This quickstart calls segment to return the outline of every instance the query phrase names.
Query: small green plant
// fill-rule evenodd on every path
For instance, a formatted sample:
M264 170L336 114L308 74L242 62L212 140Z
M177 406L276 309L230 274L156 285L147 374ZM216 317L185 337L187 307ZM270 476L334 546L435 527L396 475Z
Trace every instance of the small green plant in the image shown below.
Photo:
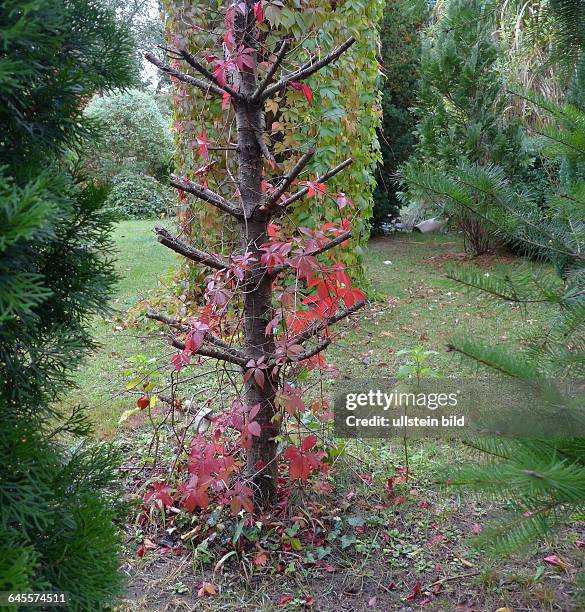
M411 379L415 378L418 383L424 377L436 376L436 369L432 368L428 363L429 359L434 355L439 354L435 351L425 350L422 346L417 346L411 349L403 349L397 352L396 356L400 357L408 355L410 359L400 366L397 375L399 379Z
M403 349L397 352L397 356L400 357L408 355L411 358L403 364L398 370L397 377L403 380L410 380L415 379L418 385L422 378L436 375L436 371L428 364L429 358L439 353L435 351L425 350L422 346L417 346L410 349ZM408 444L406 432L403 437L403 444L405 460L405 480L408 481L409 475L409 463Z

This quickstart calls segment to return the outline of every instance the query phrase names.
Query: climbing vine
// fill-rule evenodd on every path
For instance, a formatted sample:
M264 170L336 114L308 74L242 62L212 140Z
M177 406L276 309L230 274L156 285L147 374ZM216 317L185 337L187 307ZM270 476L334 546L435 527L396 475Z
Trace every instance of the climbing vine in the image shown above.
M344 193L344 201L353 202L355 212L352 229L354 237L350 247L340 255L351 276L363 284L361 248L369 236L369 219L372 214L375 169L381 158L375 130L380 126L379 64L377 56L378 38L377 28L384 2L313 0L309 2L284 3L278 0L255 3L262 12L261 39L266 48L274 48L285 35L291 37L291 45L299 62L323 54L352 35L358 41L340 60L307 80L304 87L289 87L271 100L266 108L266 127L275 160L274 174L289 170L294 158L291 152L303 151L319 142L319 147L308 166L310 174L319 176L351 155L354 163L341 176L333 178L328 186L331 193ZM235 141L234 122L226 120L226 101L216 100L174 79L173 104L173 131L177 148L175 163L176 173L192 180L204 179L211 188L217 189L233 179L234 168L230 167L228 152L201 145L201 134L211 143L219 139ZM181 46L194 53L215 37L221 37L221 2L201 3L164 0L168 46ZM187 194L182 194L180 218L184 234L201 239L208 250L229 253L237 235L236 228L223 212L205 206ZM283 222L291 228L299 225L315 229L328 222L339 221L339 207L331 204L331 197L301 201ZM200 270L190 267L190 288L203 286L203 277Z

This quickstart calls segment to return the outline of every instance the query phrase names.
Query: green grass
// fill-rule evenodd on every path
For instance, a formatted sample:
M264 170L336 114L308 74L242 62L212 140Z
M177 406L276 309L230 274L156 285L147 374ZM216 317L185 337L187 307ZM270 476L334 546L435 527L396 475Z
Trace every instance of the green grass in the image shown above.
M471 367L447 350L449 338L455 333L466 333L490 342L511 342L544 317L546 313L537 308L525 311L508 304L499 304L484 296L470 295L444 278L444 260L462 251L462 243L453 236L426 236L409 234L371 240L366 252L366 264L373 289L381 298L349 328L327 352L327 361L337 365L343 378L368 379L378 375L392 375L405 359L395 356L399 350L419 345L439 353L431 363L441 374L450 376L472 372ZM126 312L156 289L161 281L170 279L178 264L176 257L157 242L152 233L153 221L126 221L117 226L114 236L118 250L117 268L120 275L116 296L112 303L115 312L108 320L95 320L93 333L102 348L88 359L78 372L79 391L67 398L66 402L82 402L90 405L98 436L111 438L116 432L120 415L133 406L134 399L125 393L123 370L127 367L127 359L135 355L158 356L168 353L168 348L162 340L135 323L127 324ZM487 273L494 273L494 266L512 267L527 265L521 259L479 260Z
M97 435L101 437L110 437L115 433L120 414L131 406L132 400L124 392L125 386L123 373L127 359L137 354L156 356L162 352L163 347L160 341L144 337L144 332L134 325L124 329L125 312L159 286L160 281L172 274L178 263L174 254L159 244L152 231L156 221L151 220L125 221L118 224L113 235L117 249L116 269L120 278L112 305L113 313L108 319L96 319L92 330L95 340L101 345L101 349L87 359L80 368L76 380L80 389L66 398L65 403L82 403L90 407L90 413L94 422Z

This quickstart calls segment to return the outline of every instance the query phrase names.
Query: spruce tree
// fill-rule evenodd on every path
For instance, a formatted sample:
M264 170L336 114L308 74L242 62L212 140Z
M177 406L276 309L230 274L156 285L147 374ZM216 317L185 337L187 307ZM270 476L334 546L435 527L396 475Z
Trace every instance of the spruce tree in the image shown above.
M111 261L111 216L102 210L105 193L75 178L65 163L71 152L97 129L83 118L83 106L93 93L130 84L135 72L133 44L128 34L96 0L1 0L0 7L2 50L0 57L0 333L0 591L52 590L69 592L71 610L95 610L103 607L118 589L114 485L116 458L109 447L88 445L77 437L88 434L88 422L81 407L62 415L54 403L72 384L72 373L94 344L86 328L90 317L104 309L115 278Z
M523 149L522 134L517 123L504 121L508 101L504 79L498 69L498 52L494 32L496 28L493 3L480 0L448 0L437 22L428 29L423 42L418 99L414 109L418 122L415 132L418 139L413 157L400 169L406 190L402 197L406 203L415 203L450 220L452 225L463 233L466 250L475 255L487 252L495 246L491 224L465 208L436 196L432 198L418 188L412 177L428 166L440 168L443 172L456 175L459 163L495 163L502 167L508 177L512 177L524 168L528 161Z

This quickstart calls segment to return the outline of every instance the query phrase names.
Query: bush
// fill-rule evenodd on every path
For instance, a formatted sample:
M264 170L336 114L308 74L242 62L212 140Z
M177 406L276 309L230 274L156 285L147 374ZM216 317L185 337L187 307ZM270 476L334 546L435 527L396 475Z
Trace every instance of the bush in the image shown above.
M82 156L82 163L85 172L102 184L111 185L115 177L122 172L144 173L160 179L166 178L173 153L173 141L169 130L170 118L163 115L152 94L137 90L132 90L94 97L88 104L84 114L98 125L100 130L100 137L97 143L92 143L91 148L87 148Z
M114 178L114 184L107 199L107 206L118 214L121 218L132 219L156 218L169 213L174 205L174 194L170 188L166 187L154 178L147 175L127 172Z

